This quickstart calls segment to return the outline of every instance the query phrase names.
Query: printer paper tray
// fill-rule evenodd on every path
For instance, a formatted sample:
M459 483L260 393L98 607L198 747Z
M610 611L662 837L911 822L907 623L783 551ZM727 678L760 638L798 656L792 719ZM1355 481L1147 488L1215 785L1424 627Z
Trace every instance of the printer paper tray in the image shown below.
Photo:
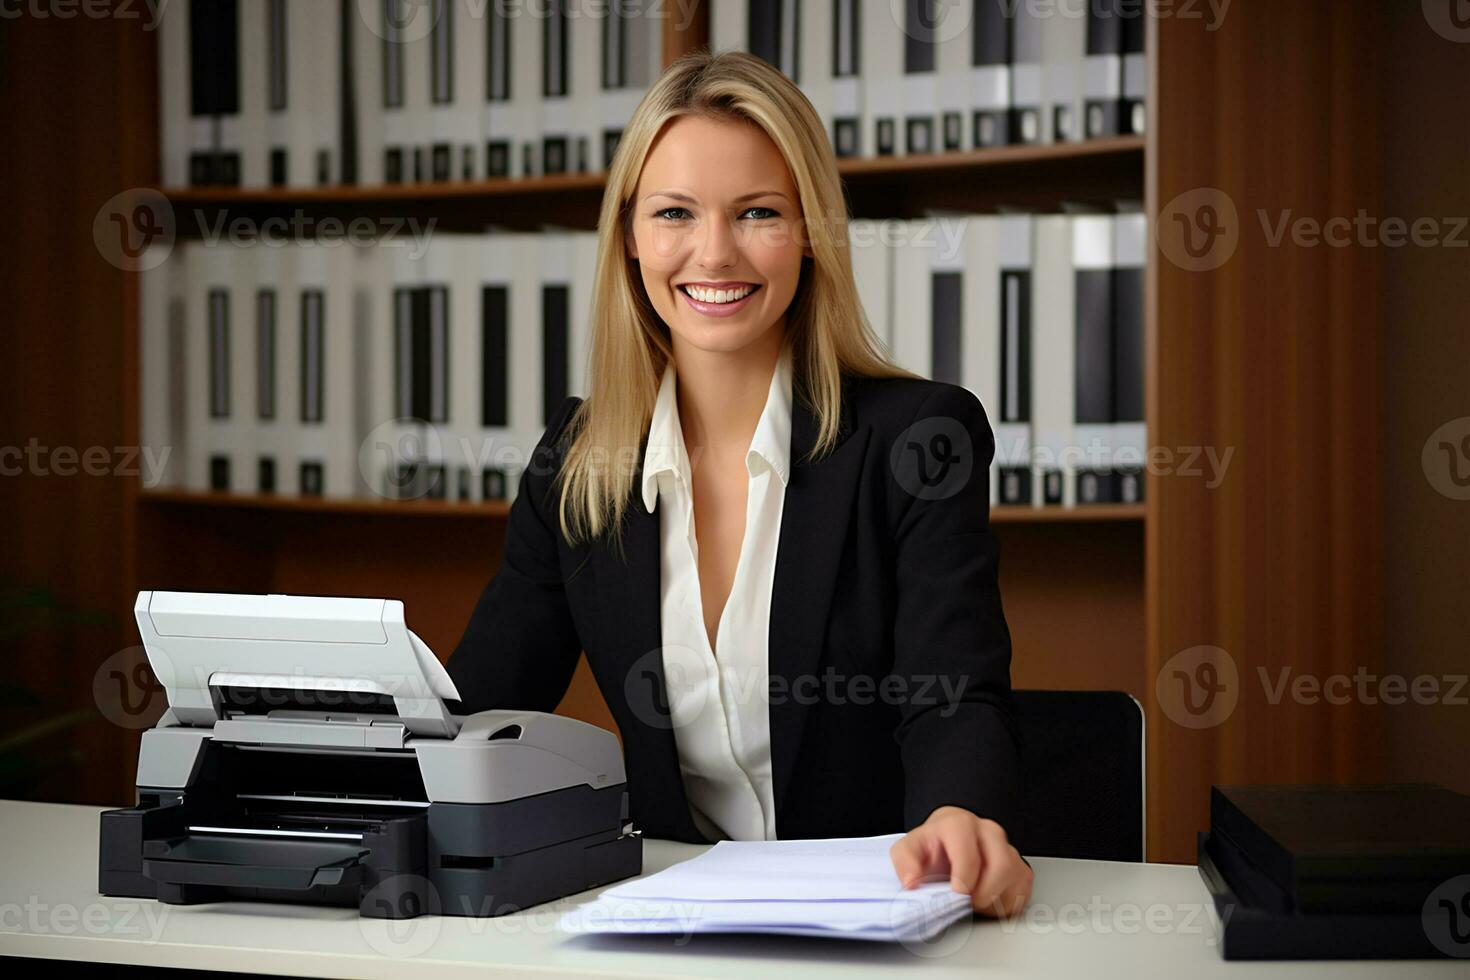
M370 852L355 842L294 839L278 839L208 834L193 835L146 841L141 869L147 878L166 884L265 888L304 892L316 886L359 885L363 874L362 861Z

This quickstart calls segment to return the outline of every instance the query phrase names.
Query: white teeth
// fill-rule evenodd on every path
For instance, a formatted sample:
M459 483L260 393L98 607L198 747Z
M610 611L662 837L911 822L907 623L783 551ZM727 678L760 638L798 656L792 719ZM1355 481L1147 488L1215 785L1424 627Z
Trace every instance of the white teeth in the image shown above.
M726 290L713 290L691 285L684 285L685 291L695 299L703 302L721 304L737 301L752 292L754 287L747 286Z

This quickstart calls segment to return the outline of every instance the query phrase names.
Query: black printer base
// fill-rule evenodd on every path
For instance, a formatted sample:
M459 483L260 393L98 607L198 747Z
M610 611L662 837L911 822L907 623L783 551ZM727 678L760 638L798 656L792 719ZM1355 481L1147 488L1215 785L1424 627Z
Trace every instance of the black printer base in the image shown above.
M364 917L402 919L425 914L483 917L505 915L642 873L642 837L625 828L626 790L620 785L596 790L582 786L495 805L432 804L415 814L377 814L359 807L351 813L315 814L321 832L305 833L288 828L309 825L301 814L232 814L218 796L158 793L145 795L140 805L101 813L99 893L112 896L149 898L180 905L242 900L357 907Z

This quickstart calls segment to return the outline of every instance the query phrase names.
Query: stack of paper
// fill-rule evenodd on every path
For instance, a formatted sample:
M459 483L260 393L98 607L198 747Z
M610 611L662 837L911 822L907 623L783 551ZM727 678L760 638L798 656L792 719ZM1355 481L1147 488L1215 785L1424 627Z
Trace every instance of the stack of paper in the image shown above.
M595 900L563 915L558 926L574 933L635 933L756 932L889 941L926 941L971 912L970 895L954 892L947 881L926 883L905 891L892 867L889 850L902 834L866 838L756 842L722 841L698 857L649 876L607 889Z

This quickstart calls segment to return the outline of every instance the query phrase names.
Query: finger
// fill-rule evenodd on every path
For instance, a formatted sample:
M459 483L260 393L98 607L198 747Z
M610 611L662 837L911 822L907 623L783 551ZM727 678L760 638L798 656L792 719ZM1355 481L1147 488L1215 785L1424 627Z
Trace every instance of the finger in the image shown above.
M992 908L1003 893L1013 888L1019 869L1023 864L1014 848L1010 844L1003 829L993 821L983 821L978 826L977 835L983 863L982 873L973 892L976 908Z
M947 857L950 869L950 882L953 890L973 895L982 872L982 857L977 837L972 825L962 823L958 825L950 825L939 831L939 840Z
M926 864L925 845L926 832L922 830L914 830L895 843L890 850L890 856L903 888L907 889L913 887L924 873Z

